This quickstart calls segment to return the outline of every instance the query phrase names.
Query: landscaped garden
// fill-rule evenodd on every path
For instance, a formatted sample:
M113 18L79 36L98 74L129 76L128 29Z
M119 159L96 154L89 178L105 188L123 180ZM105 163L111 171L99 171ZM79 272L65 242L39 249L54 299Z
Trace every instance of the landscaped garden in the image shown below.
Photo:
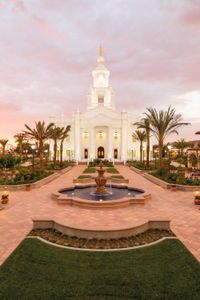
M158 111L152 108L148 108L144 118L134 124L138 129L133 134L133 139L140 141L140 160L136 161L132 160L127 162L127 164L152 175L171 184L181 185L198 186L200 185L200 170L198 169L200 164L200 158L198 155L199 145L196 149L192 142L187 142L183 139L176 141L172 144L165 143L167 136L173 133L178 133L178 129L184 125L190 125L182 120L181 114L175 114L175 110L169 107L167 111ZM150 160L150 138L151 134L155 137L158 143L153 149L153 160ZM145 152L143 145L145 141L146 147ZM176 151L172 151L172 147L176 149ZM190 149L188 153L184 149ZM147 154L144 160L144 152Z
M11 151L6 151L6 146L8 142L8 139L1 139L0 143L2 146L2 152L0 156L0 185L4 186L11 185L30 184L42 179L56 172L74 164L72 161L63 161L62 157L63 149L63 141L67 138L70 126L64 128L57 127L52 123L46 126L44 122L36 122L35 128L31 128L27 125L25 125L26 129L25 131L14 136L17 145L15 149ZM45 143L48 139L52 139L54 142L54 151L53 160L50 162L49 151L49 144ZM57 157L58 142L60 142L60 156Z
M133 250L113 252L91 252L67 250L48 245L37 240L29 239L25 239L18 247L13 254L9 257L0 270L0 299L43 299L68 299L87 300L91 299L102 300L130 299L151 300L161 299L170 300L174 299L191 300L198 300L200 292L200 265L182 244L177 240L166 240L154 246Z

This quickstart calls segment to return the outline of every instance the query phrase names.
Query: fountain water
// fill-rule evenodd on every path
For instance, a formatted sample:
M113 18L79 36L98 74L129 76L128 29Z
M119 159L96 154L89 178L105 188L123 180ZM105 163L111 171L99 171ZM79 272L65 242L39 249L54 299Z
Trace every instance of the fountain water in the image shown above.
M110 182L108 186L107 181L111 178L104 175L106 169L101 161L97 169L98 175L95 177L93 177L94 181L95 181L96 185L92 184L93 185L89 184L84 185L66 188L59 190L59 195L62 194L66 195L67 194L71 194L71 197L74 198L74 201L77 201L76 198L80 199L84 199L89 201L91 200L101 202L106 202L110 200L116 200L125 198L132 199L143 194L144 194L144 190L139 189L118 184L118 185L114 184L113 186L111 182Z

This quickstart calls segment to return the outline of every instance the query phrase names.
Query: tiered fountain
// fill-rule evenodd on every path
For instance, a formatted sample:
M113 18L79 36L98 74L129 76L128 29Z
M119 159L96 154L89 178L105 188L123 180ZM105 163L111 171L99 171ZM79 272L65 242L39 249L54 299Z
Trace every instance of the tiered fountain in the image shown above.
M122 184L112 184L106 185L109 178L104 175L106 170L101 162L97 169L98 175L99 176L93 177L96 184L83 184L72 187L62 189L57 192L52 194L52 197L57 200L61 203L66 203L80 206L95 207L116 207L133 204L140 204L144 203L146 199L150 198L150 194L146 194L144 190Z

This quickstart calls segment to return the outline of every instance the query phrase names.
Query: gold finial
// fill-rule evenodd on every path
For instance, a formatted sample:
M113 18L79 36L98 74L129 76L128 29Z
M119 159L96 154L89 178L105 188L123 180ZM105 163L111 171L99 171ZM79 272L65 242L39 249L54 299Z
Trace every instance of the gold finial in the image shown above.
M101 57L102 55L103 57L102 53L103 55L103 51L101 45L100 47L100 52L99 52Z

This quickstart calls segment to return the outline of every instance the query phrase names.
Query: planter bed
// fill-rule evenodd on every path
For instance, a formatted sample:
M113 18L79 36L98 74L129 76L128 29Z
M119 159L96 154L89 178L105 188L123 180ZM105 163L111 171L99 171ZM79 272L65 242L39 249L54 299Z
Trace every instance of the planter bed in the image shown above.
M137 247L143 245L147 245L154 242L159 240L165 237L174 237L173 232L169 230L155 229L150 229L142 233L128 237L112 239L108 240L109 239L92 239L72 237L61 233L55 230L51 229L35 229L30 232L29 236L36 236L55 244L60 245L76 248L97 249L116 249L132 247Z
M200 186L184 185L173 183L169 183L165 181L150 174L146 173L144 173L143 176L147 179L156 184L164 188L169 189L170 189L175 186L177 190L186 191L198 191L200 190Z
M32 183L27 182L27 183L13 185L3 184L5 185L0 185L0 190L4 190L5 189L10 191L13 190L25 190L27 185L30 185L32 189L33 188L38 188L50 182L60 176L60 175L65 173L69 171L72 167L71 166L64 169L61 171L55 172L55 173L41 179Z

